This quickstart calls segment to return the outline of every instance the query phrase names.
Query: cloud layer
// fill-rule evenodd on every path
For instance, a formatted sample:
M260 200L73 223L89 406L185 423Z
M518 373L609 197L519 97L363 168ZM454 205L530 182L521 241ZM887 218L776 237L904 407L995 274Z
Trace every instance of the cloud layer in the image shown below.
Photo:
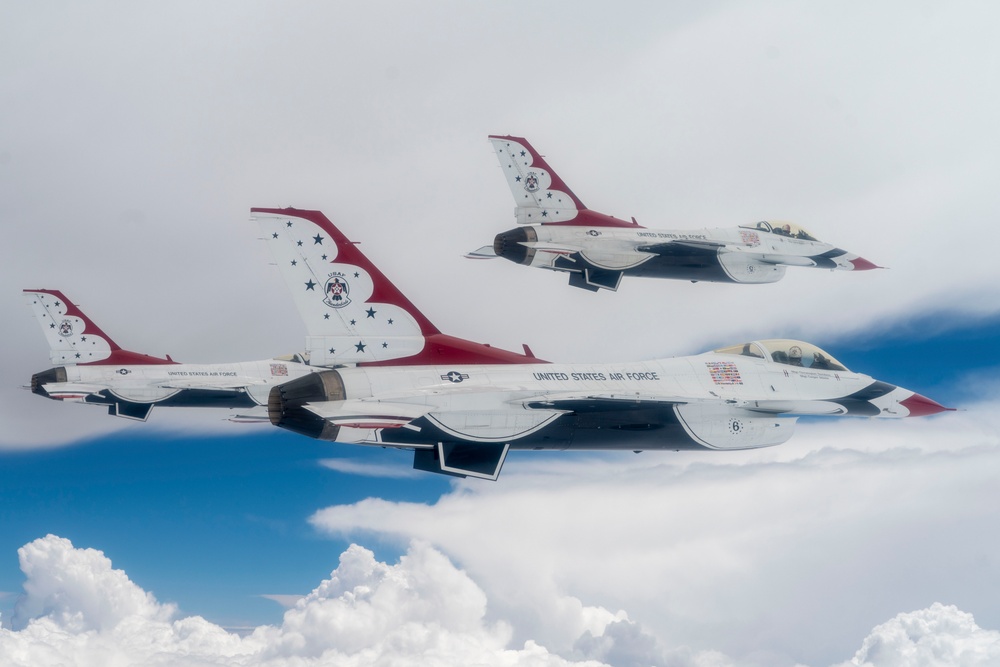
M19 549L20 564L26 579L12 629L0 629L0 652L5 664L36 667L59 664L90 665L127 664L160 665L240 665L488 665L554 667L573 665L597 667L598 661L561 658L530 640L519 649L509 648L511 632L506 622L486 620L487 598L480 588L436 549L415 541L396 566L378 562L370 551L354 544L342 554L336 571L286 613L281 626L262 626L241 637L197 616L181 616L173 605L161 603L134 583L99 550L74 548L68 540L50 534ZM601 646L592 650L614 655L614 636L593 638Z
M698 650L720 650L741 660L761 659L761 664L830 663L852 653L856 638L902 609L917 609L941 600L996 617L1000 612L991 594L1000 579L991 555L1000 549L1000 537L985 528L1000 520L993 484L1000 472L1000 430L991 404L946 418L883 423L862 420L802 425L794 441L779 448L742 453L691 455L655 454L536 458L534 453L516 453L505 467L502 484L461 483L432 505L371 499L319 510L311 520L319 529L336 535L377 534L430 541L463 565L489 595L492 611L513 622L515 642L530 637L559 652L571 650L581 635L610 622L610 611L627 610L628 618L668 646L690 645Z
M520 649L510 648L512 631L505 621L489 620L487 594L440 552L425 543L414 542L396 565L379 562L369 550L354 544L341 555L338 569L286 613L280 626L259 626L241 637L197 616L182 616L173 605L160 603L113 566L101 551L73 547L69 540L50 535L23 546L18 553L26 578L13 629L0 629L0 653L7 665L38 667L57 664L96 665L121 664L248 667L260 666L481 665L545 667L598 666L730 667L741 663L716 650L695 651L685 647L668 649L620 612L614 620L605 616L581 634L565 658L528 639ZM986 666L1000 658L1000 632L979 628L972 616L953 606L935 603L924 609L900 614L873 629L853 658L837 667L898 667L915 665Z

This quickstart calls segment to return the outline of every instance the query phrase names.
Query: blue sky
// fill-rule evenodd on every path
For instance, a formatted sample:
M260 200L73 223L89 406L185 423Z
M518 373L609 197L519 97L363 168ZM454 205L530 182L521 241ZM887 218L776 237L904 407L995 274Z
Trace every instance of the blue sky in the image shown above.
M18 547L48 532L71 539L76 545L99 547L159 597L179 603L184 611L203 615L229 626L242 627L280 620L282 608L261 594L305 594L332 570L348 542L319 536L305 521L318 506L354 502L373 496L401 501L431 502L450 486L447 479L429 474L402 480L344 474L321 465L321 459L339 457L410 467L413 455L393 450L366 450L323 443L262 427L244 426L230 436L144 435L141 428L55 450L1 453L4 571L0 591L19 591L22 578L15 556ZM368 539L365 543L383 559L396 560L401 552L399 546ZM4 598L3 617L9 618L15 598ZM192 548L202 555L192 559Z
M306 3L261 1L148 5L108 3L11 5L0 28L0 184L5 236L0 246L0 335L6 343L0 411L0 649L34 664L96 655L145 664L457 664L886 665L905 653L996 665L1000 643L997 477L1000 473L999 294L1000 139L996 3L800 3L789 0L670 3L504 3ZM243 361L300 351L305 331L249 216L251 206L322 209L445 333L565 362L636 360L688 354L753 339L787 336L817 343L851 368L965 410L906 421L804 420L783 446L744 453L511 454L498 484L411 475L407 453L318 443L267 428L230 424L219 415L157 409L145 425L111 418L102 410L47 401L20 388L47 365L45 344L19 293L24 288L60 288L122 347L194 363ZM758 287L628 279L615 294L570 289L563 276L461 257L513 225L510 195L486 137L491 134L526 136L588 207L651 227L689 229L791 219L821 239L890 269L855 273L790 269L782 282ZM292 610L260 595L309 596Z

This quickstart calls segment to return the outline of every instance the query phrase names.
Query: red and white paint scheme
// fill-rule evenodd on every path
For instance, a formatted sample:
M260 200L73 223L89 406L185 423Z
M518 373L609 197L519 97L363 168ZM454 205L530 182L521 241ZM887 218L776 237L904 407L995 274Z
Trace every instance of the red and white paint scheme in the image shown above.
M268 404L269 419L277 426L321 440L414 449L414 468L445 474L497 479L509 449L671 450L690 449L734 450L777 445L789 439L797 418L804 415L894 417L929 415L949 409L916 393L849 370L820 348L793 339L754 341L693 356L642 362L586 364L553 364L540 361L526 349L523 355L445 336L318 210L252 209L309 329L308 350L315 372L272 388Z
M314 371L300 355L256 361L224 364L187 364L174 362L170 357L160 358L124 350L118 345L58 290L24 290L26 300L40 324L50 348L50 358L55 367L32 375L31 389L34 393L54 399L108 407L109 414L145 422L154 406L238 408L248 411L238 419L267 420L262 407L253 415L253 408L266 404L270 391L275 385L295 379Z
M502 257L519 264L568 273L570 285L593 291L601 289L617 290L623 276L681 279L697 282L772 283L782 279L788 266L810 267L856 271L879 268L868 260L818 240L803 228L790 222L764 221L739 227L692 230L646 229L634 220L626 221L589 210L524 138L509 136L489 136L515 201L515 216L519 227L496 235L493 246L485 246L465 256L475 259Z

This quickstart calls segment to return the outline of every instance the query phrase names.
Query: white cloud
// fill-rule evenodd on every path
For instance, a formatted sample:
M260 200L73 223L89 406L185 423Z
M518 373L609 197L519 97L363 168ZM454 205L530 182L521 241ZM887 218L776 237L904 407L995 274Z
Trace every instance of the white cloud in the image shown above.
M893 619L874 628L853 658L838 667L915 667L919 666L966 667L987 667L1000 664L1000 632L979 628L971 614L962 611L953 605L935 603L928 608L898 615Z
M396 566L376 561L372 552L354 544L341 555L340 564L330 577L286 612L281 626L260 626L241 638L198 616L181 617L173 605L161 603L134 583L99 550L74 548L68 540L51 535L24 546L19 553L26 580L15 620L17 629L0 628L0 654L5 664L18 666L139 664L148 665L270 665L484 665L556 667L575 665L598 667L597 661L565 659L528 640L520 649L508 648L511 632L504 621L486 621L487 599L481 588L439 552L425 543L414 543Z
M516 643L529 637L564 655L588 632L603 635L623 608L629 619L666 646L689 646L698 651L719 650L738 659L768 651L777 663L795 660L816 664L841 659L870 627L904 608L915 608L945 597L978 613L1000 613L992 591L1000 582L1000 569L990 555L1000 550L1000 536L984 528L1000 521L993 484L1000 472L1000 425L995 417L973 410L937 418L891 422L852 420L803 425L791 444L743 453L646 453L582 457L514 452L499 483L462 482L432 505L370 499L320 510L311 520L321 530L340 535L376 533L431 541L460 563L489 595L492 613L511 621Z
M0 628L0 652L6 665L18 666L139 664L154 665L253 667L257 666L478 665L554 667L613 665L617 667L728 667L793 663L770 656L736 660L717 650L696 650L685 646L666 648L661 640L620 613L608 623L607 617L580 635L563 657L554 653L529 638L520 649L510 648L512 631L507 621L490 620L488 596L465 572L455 567L443 554L424 542L413 542L395 566L380 562L365 548L352 544L341 556L338 568L309 594L294 602L280 625L254 627L241 637L197 616L182 616L173 605L160 603L113 566L100 550L75 548L69 541L49 534L18 550L26 579L18 610L17 629ZM986 666L1000 660L1000 632L979 628L970 614L936 602L925 609L899 615L871 630L852 660L837 667L897 667L917 665Z

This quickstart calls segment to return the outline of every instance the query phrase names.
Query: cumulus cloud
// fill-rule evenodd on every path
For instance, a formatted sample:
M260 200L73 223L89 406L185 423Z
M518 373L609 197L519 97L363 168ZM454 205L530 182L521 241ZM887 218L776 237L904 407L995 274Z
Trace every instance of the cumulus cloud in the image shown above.
M0 629L0 652L5 664L34 667L59 664L96 665L120 664L226 666L285 665L527 665L540 667L599 666L600 661L559 657L534 641L526 641L521 648L510 648L511 630L506 621L487 621L487 599L482 589L438 551L425 543L415 542L395 566L377 561L372 552L354 544L345 551L332 575L287 611L280 626L260 626L241 638L198 616L182 616L173 605L161 603L134 583L99 550L75 548L67 539L49 535L24 546L18 553L26 579L12 629Z
M183 616L174 605L162 603L133 582L100 551L75 547L67 540L50 534L19 549L20 564L26 578L12 628L0 628L0 652L6 665L18 666L131 664L230 667L336 665L485 665L545 667L646 667L734 667L738 665L793 664L773 654L737 660L717 650L665 645L661 638L619 612L613 617L592 612L590 625L562 655L531 639L511 649L513 629L508 621L495 619L486 592L442 553L425 542L414 541L395 566L377 560L370 550L353 544L341 555L338 567L310 593L295 600L279 625L257 627L240 637L198 616ZM953 605L934 604L924 609L900 614L872 629L853 658L835 667L910 667L915 665L988 666L1000 661L1000 632L980 628L970 614Z
M917 666L984 667L1000 664L1000 632L979 628L971 614L962 611L953 605L935 603L927 608L898 615L889 621L874 628L853 658L837 667L913 667Z
M372 499L320 509L311 519L316 527L331 534L370 533L431 541L463 566L489 596L492 611L511 622L516 643L530 638L565 656L585 645L606 657L620 626L619 610L628 609L627 619L666 646L688 645L699 651L718 650L737 658L770 651L774 665L797 660L813 664L840 660L873 625L905 608L915 608L947 596L963 608L996 610L992 592L1000 578L991 556L1000 549L1000 536L984 528L1000 521L994 490L1000 468L998 421L971 411L918 421L884 422L861 420L805 424L792 442L778 448L741 453L552 456L515 452L506 464L501 484L462 482L432 505ZM600 641L581 639L589 632Z

